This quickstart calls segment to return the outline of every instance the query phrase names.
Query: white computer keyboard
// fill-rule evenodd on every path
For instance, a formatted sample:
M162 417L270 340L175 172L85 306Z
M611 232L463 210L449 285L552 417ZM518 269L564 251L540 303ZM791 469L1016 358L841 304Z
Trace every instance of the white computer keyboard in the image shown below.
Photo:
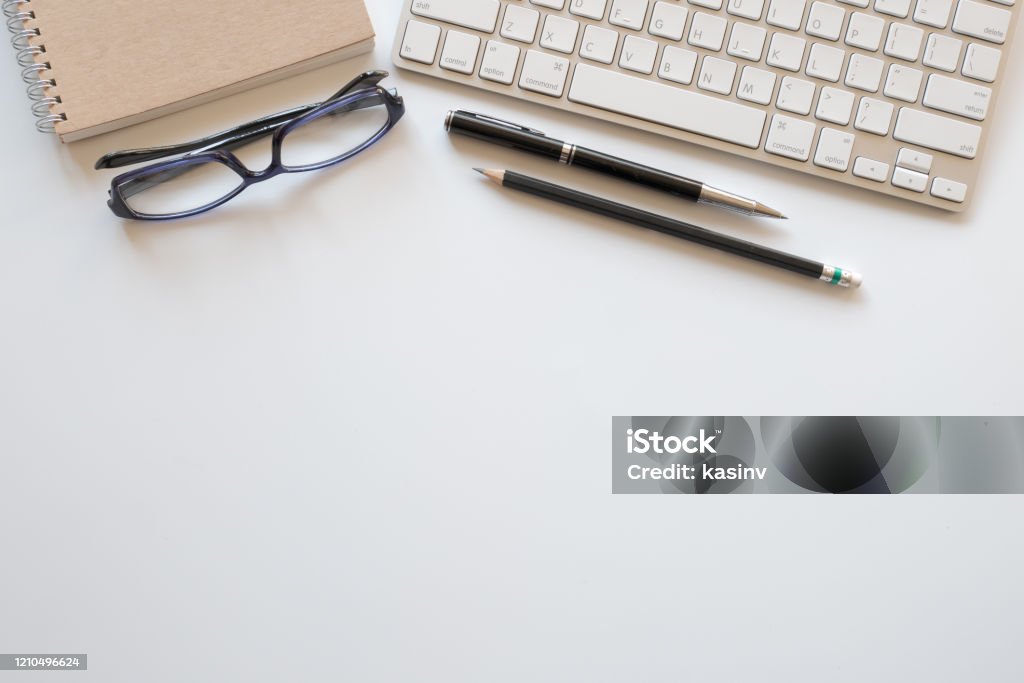
M949 210L962 210L971 198L1018 11L1014 0L405 0L392 59L400 67L676 138Z

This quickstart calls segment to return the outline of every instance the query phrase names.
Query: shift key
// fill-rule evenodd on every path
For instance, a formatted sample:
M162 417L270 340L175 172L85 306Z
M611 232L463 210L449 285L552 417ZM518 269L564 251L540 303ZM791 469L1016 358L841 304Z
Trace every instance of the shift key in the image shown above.
M413 0L411 10L413 14L426 17L492 34L495 29L500 6L499 0Z
M963 157L972 159L976 157L982 129L976 125L904 107L900 110L893 134L894 139Z

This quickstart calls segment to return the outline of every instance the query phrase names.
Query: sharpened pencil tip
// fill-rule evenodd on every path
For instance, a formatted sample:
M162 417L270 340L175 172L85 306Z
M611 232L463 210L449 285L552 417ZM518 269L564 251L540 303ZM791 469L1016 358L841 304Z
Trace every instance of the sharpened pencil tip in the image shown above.
M504 171L489 169L475 168L473 169L499 185L503 185Z

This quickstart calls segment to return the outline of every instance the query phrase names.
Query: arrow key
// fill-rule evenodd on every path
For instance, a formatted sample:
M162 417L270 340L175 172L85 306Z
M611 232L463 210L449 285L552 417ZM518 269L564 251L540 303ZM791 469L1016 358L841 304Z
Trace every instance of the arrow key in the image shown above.
M961 203L965 200L967 187L965 184L936 176L932 183L930 192L932 196L951 201Z
M865 157L857 157L854 164L853 173L856 176L878 182L886 182L889 172L889 164L878 161Z

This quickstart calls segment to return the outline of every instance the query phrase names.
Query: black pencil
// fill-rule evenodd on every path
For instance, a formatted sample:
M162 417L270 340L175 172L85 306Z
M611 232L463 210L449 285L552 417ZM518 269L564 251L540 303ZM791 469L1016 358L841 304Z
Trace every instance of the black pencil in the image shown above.
M476 170L499 185L629 223L773 266L842 287L860 287L863 278L854 272L776 250L680 221L506 170L477 169Z

